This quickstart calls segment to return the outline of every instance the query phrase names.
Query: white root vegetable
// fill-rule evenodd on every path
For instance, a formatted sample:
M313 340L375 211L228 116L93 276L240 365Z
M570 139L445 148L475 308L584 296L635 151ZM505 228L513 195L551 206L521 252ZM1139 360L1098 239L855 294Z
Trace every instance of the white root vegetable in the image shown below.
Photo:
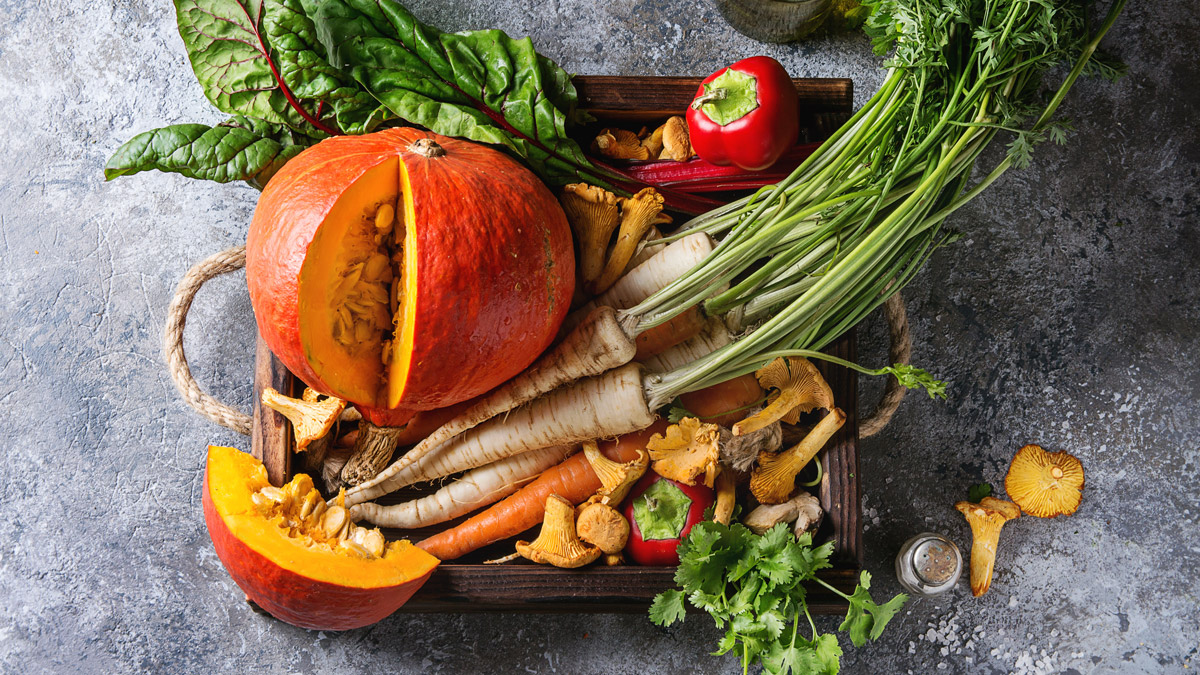
M656 415L647 405L639 364L628 364L602 375L578 381L569 386L559 388L506 415L495 417L440 445L436 449L413 461L405 462L411 451L373 479L347 491L346 505L368 501L407 485L439 478L494 462L529 450L599 438L610 437L643 429L654 422Z
M703 260L716 246L711 236L701 231L682 238L664 247L654 255L625 274L606 292L572 312L564 321L563 330L571 330L585 318L597 306L608 306L620 310L633 307L674 281Z
M660 373L675 369L695 361L732 342L732 336L724 321L717 317L709 317L704 328L699 334L657 355L641 361L649 372Z
M384 506L373 503L355 504L350 509L350 515L355 521L366 520L380 527L414 529L438 524L466 514L506 497L547 469L561 462L574 448L569 445L558 445L522 453L470 471L457 480L443 487L434 494L399 504Z
M642 263L650 259L666 247L667 243L658 243L651 245L645 242L661 239L662 235L658 228L652 227L643 238L642 242L627 266L626 273L631 271Z

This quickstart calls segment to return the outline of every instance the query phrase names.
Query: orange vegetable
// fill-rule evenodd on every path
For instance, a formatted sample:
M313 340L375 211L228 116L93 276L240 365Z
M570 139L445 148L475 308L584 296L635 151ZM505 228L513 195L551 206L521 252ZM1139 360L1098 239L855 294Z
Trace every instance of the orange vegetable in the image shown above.
M700 390L680 395L680 400L684 407L705 423L715 423L727 427L747 417L747 411L743 409L762 399L765 393L753 374L747 374Z
M698 306L694 306L673 318L667 322L638 334L636 338L637 351L634 359L640 361L659 354L668 349L697 335L705 326L706 321Z
M418 546L441 560L452 560L492 543L515 536L541 523L544 516L546 499L552 495L559 495L573 504L580 504L601 488L601 481L592 469L584 453L576 453L558 465L547 470L526 486L496 505L455 527L439 533L419 542ZM661 420L644 430L624 435L613 441L605 441L600 444L601 449L608 458L621 463L635 460L653 433L664 433L667 423Z

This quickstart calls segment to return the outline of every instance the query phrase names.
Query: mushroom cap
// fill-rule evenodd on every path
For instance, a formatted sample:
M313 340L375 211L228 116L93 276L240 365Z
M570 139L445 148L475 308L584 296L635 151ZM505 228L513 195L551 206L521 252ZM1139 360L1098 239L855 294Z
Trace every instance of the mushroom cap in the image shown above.
M690 158L694 153L690 138L686 122L682 116L673 116L664 124L662 138L663 148L659 156L660 159L666 159L678 161L684 161Z
M1049 453L1039 446L1031 444L1023 447L1015 454L1005 479L1005 488L1008 495L1022 510L1033 516L1049 518L1075 513L1081 502L1081 493L1086 481L1081 461L1064 451Z
M781 421L791 424L797 424L801 413L806 413L818 408L829 410L834 408L833 394L830 387L813 364L806 359L798 357L779 358L775 359L755 372L755 376L763 388L770 391L766 407L733 426L735 436L751 432L775 421Z
M999 523L1001 526L1004 522L1020 517L1021 511L1019 507L1012 502L991 497L984 497L978 504L965 501L956 502L955 506L967 519L969 523L980 522Z
M604 128L593 141L593 150L604 157L619 159L646 160L651 158L650 151L647 147L643 146L637 134L631 131L622 129Z
M638 456L633 460L623 464L614 461L603 455L595 441L585 441L583 445L586 459L601 482L601 487L589 501L607 504L619 504L649 467L649 454L642 450L638 450Z
M702 424L697 418L685 417L677 424L668 426L665 435L653 434L647 445L655 472L664 477L689 485L695 485L698 478L703 475L706 487L713 487L718 469L720 427L715 424Z
M593 281L600 275L610 239L620 220L618 199L616 195L602 188L582 183L564 185L559 199L579 247L579 272L585 282Z
M605 554L617 554L626 546L630 532L630 525L623 515L608 504L598 503L585 504L579 511L577 519L577 531L580 539L597 547Z
M345 400L334 397L325 397L322 401L320 394L308 387L299 400L279 393L270 386L262 390L261 399L262 403L283 415L292 423L297 452L305 451L310 443L325 436L338 420L347 403Z

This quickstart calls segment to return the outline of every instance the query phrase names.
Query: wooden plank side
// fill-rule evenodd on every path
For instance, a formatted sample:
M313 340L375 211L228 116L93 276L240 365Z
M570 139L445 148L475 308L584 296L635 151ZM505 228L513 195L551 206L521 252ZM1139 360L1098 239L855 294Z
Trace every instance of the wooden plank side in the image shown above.
M295 378L271 352L261 337L256 334L256 351L254 375L253 420L251 435L251 454L264 462L271 485L281 486L290 479L293 442L290 425L284 416L261 403L261 393L267 386L287 395L292 395Z
M580 108L586 109L598 116L615 111L659 111L669 114L681 114L692 101L703 78L691 77L582 76L572 78L577 90ZM850 112L853 102L852 80L842 78L816 79L814 78L793 79L802 109L815 113L836 112Z

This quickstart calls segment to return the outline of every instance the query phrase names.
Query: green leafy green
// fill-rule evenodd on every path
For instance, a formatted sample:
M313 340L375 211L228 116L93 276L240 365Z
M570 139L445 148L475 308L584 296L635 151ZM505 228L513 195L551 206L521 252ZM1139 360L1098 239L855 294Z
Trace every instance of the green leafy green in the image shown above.
M105 165L106 180L154 169L223 183L242 179L261 186L285 163L313 141L303 136L297 137L281 126L243 117L236 117L216 126L193 124L174 125L141 133L119 147Z
M441 134L504 146L526 160L548 182L558 185L581 180L597 181L597 172L565 130L576 103L576 93L567 73L536 53L529 38L516 40L497 30L444 33L421 23L395 0L324 0L313 19L331 61L351 76L398 117Z
M993 492L993 486L989 483L983 483L970 486L968 493L968 501L974 503L978 503L985 497L991 496Z
M849 596L815 576L819 570L831 567L832 542L814 547L809 533L796 537L784 523L758 536L740 524L725 525L707 520L694 526L680 546L680 563L674 579L682 588L665 591L656 597L650 609L650 621L663 627L685 620L685 600L708 613L725 633L713 654L738 653L745 670L760 662L767 673L838 673L841 650L835 635L817 633L806 604L805 583L815 581L848 601L848 614L840 630L847 630L852 642L859 647L868 639L876 640L907 598L903 593L881 606L874 603L869 593L870 575L863 572L859 586ZM805 617L812 636L810 640L799 633L801 614Z
M304 109L280 77L262 27L264 13L278 0L175 0L178 28L194 72L208 99L222 112L253 118L306 133L331 133L310 112Z

